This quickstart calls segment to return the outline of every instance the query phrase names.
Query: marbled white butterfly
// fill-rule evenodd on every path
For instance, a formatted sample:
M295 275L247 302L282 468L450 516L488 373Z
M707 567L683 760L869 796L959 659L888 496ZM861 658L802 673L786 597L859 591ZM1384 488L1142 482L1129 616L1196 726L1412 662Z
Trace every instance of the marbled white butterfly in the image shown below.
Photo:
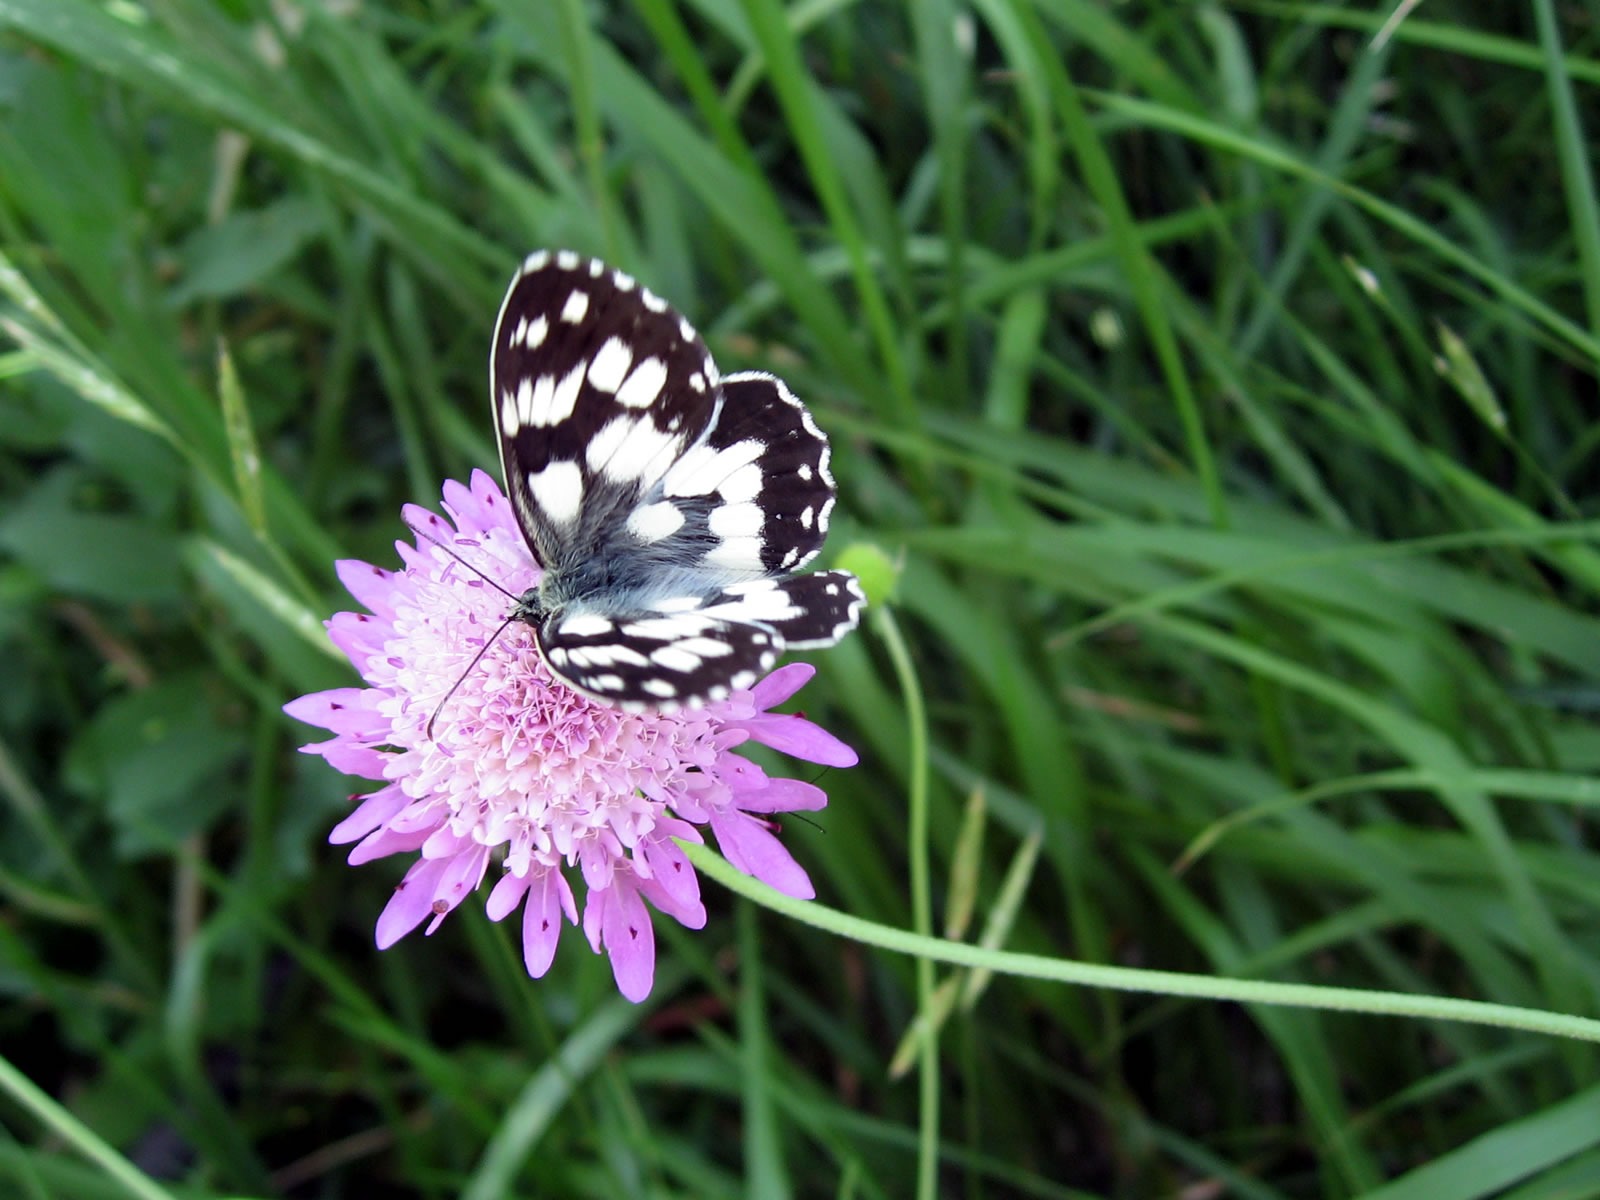
M830 646L857 625L865 598L852 574L838 570L795 576L822 548L835 495L828 440L782 380L756 371L720 376L703 341L684 317L628 275L569 251L529 255L511 283L497 319L491 361L492 400L504 478L522 533L544 572L540 584L519 597L512 616L533 626L544 662L564 683L597 700L627 709L671 709L714 701L755 683L785 649Z

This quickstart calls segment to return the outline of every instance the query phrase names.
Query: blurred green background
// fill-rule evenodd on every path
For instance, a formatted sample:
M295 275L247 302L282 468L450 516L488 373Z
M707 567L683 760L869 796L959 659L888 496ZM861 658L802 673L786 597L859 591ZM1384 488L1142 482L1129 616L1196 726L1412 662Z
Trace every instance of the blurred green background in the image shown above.
M935 928L1050 957L1494 1002L1600 1016L1600 859L1587 810L1596 803L1600 464L1600 218L1589 163L1600 116L1600 2L956 1L0 0L0 1195L27 1197L904 1197L916 1194L918 1136L937 1135L936 1196L1447 1200L1600 1197L1600 1058L1592 1045L1479 1026L1150 996L1000 977L942 1021L936 1075L889 1070L919 1010L915 963L775 916L710 885L703 934L657 921L663 961L651 1003L631 1007L571 930L546 980L523 976L514 935L466 905L434 935L375 952L371 927L404 862L350 869L324 840L354 784L294 750L313 735L279 711L292 695L354 681L323 641L338 556L394 565L400 506L493 462L485 355L498 297L523 252L544 244L602 255L677 303L724 365L782 373L833 435L841 494L830 552L872 541L904 566L893 611L927 704L930 744L920 764L881 621L824 655L804 708L862 752L862 765L821 775L831 806L784 836L828 904L889 927L910 928L908 781L927 766Z

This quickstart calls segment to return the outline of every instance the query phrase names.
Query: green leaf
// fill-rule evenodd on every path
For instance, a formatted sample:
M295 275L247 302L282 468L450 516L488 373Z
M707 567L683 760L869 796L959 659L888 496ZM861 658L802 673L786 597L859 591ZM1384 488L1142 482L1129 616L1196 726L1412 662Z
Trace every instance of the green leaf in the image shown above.
M66 775L75 790L88 797L104 796L105 815L115 830L117 850L128 857L174 847L238 802L236 790L227 784L223 773L246 749L242 732L219 719L228 700L203 673L186 673L123 696L100 709L75 738L67 756Z

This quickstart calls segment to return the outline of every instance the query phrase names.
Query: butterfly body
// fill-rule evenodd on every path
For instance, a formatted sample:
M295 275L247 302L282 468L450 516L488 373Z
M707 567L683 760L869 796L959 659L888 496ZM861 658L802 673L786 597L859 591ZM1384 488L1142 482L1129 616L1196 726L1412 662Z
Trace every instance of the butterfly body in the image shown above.
M628 276L570 252L530 254L510 285L497 322L491 365L492 400L506 484L522 532L544 571L539 585L520 596L511 615L534 627L545 663L562 681L598 700L629 709L692 707L752 685L785 648L830 645L855 625L865 601L854 578L842 570L795 576L821 550L834 500L828 441L781 379L755 371L722 376L689 321Z

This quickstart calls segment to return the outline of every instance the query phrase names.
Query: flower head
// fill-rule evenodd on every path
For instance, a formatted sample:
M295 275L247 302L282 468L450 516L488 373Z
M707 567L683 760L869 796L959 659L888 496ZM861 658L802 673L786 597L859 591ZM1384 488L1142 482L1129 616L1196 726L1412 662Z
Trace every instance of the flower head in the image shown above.
M384 949L428 919L428 934L480 883L494 861L502 871L488 897L487 912L496 921L523 907L523 957L530 976L541 977L551 964L563 919L580 920L573 884L582 881L582 928L594 952L608 954L619 990L634 1002L650 993L656 953L646 902L692 929L706 923L697 876L674 838L700 843L706 825L733 866L794 897L812 897L810 878L775 837L768 814L822 808L827 796L812 783L770 776L735 749L750 740L813 762L846 767L858 761L850 748L802 716L771 713L812 677L810 665L788 664L719 703L671 713L628 713L588 699L549 674L530 626L514 620L496 635L511 605L489 578L514 595L537 585L541 573L520 533L508 502L489 475L475 471L469 488L451 480L442 489L451 524L429 511L409 506L405 518L419 534L416 544L396 543L404 567L398 573L353 560L338 563L339 577L368 613L336 613L326 627L368 686L313 693L284 706L292 717L331 730L333 739L303 747L345 773L385 782L332 830L332 843L355 843L348 860L354 865L396 853L419 853L377 921L377 944Z

